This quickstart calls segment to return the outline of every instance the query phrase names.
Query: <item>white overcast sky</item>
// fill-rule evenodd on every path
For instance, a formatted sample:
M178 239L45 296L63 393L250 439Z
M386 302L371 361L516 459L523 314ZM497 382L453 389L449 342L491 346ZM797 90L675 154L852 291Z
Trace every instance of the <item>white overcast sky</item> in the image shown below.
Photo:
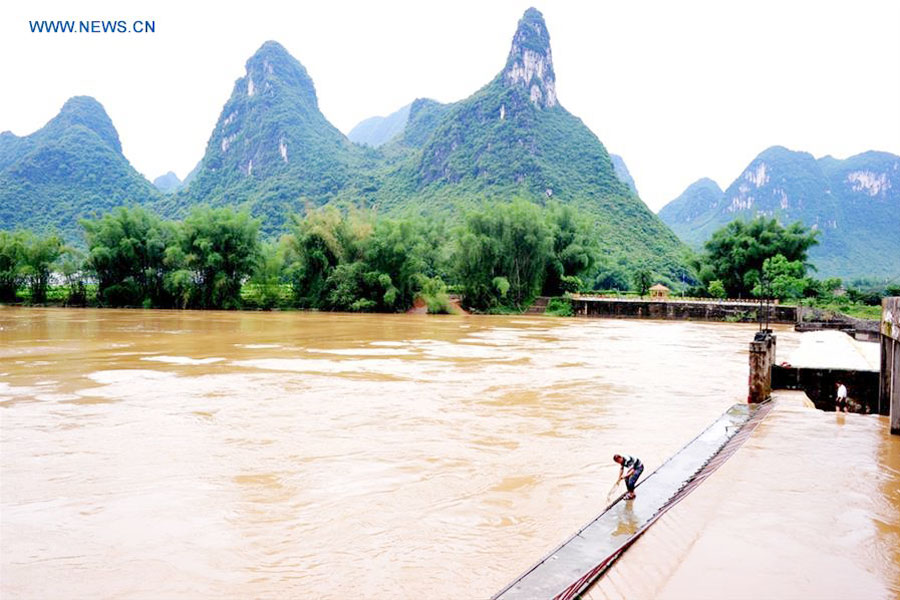
M349 1L142 1L38 1L0 4L0 129L26 136L52 118L71 95L92 95L104 105L119 133L125 155L136 169L151 179L172 169L182 178L201 158L215 122L249 56L267 39L279 40L307 69L315 83L322 113L345 134L364 117L389 114L418 96L449 102L466 98L502 69L519 16L530 5L542 10L550 32L560 103L589 126L611 152L622 155L646 204L656 211L704 175L727 187L759 152L772 145L842 158L870 149L900 153L900 3L896 0L798 1L794 0L704 1L601 0L581 2L559 0ZM31 34L30 19L147 19L156 21L155 34Z

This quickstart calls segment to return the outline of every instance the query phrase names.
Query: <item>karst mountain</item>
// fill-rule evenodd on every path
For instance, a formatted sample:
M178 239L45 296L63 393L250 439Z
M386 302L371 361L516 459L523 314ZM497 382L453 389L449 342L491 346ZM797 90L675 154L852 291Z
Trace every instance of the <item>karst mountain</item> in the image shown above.
M819 231L819 244L810 250L810 261L816 266L818 277L835 276L849 278L863 276L892 277L900 275L900 157L889 153L870 151L842 160L828 156L816 160L811 154L774 146L760 153L723 192L713 180L702 179L688 187L682 195L665 206L658 214L684 241L699 249L715 230L734 219L750 219L760 216L777 219L784 224L799 221L809 228Z

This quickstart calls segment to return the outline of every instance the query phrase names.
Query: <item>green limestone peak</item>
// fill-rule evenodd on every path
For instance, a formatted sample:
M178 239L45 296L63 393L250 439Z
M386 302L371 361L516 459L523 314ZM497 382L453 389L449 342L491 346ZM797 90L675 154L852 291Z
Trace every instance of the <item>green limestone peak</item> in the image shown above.
M131 166L122 153L117 131L102 105L93 98L79 95L68 100L57 115L38 131L23 137L0 135L0 228L24 227L39 231L54 229L61 232L68 241L78 243L80 236L79 219L126 204L146 204L158 198L160 193Z
M502 75L502 80L508 87L518 87L526 90L532 103L537 107L550 108L557 105L555 74L553 67L549 33L541 13L534 8L529 8L520 19Z
M716 182L708 178L702 178L689 185L679 197L664 206L659 213L660 218L671 227L675 227L676 223L689 223L706 213L717 208L724 201L724 192Z
M8 132L0 133L0 169L5 168L29 152L37 145L50 142L65 135L73 129L83 128L85 134L95 138L116 153L121 154L122 150L118 134L110 118L101 104L90 96L75 96L66 101L58 114L37 131L27 136L20 137Z
M293 57L288 52L280 43L271 40L264 43L246 62L246 76L237 82L235 92L242 88L248 98L259 94L289 94L309 103L317 109L317 98L313 82L303 65Z
M421 148L426 142L445 114L452 105L440 103L434 100L426 98L417 98L410 106L405 128L396 139L399 144L414 148Z
M617 176L606 148L591 130L559 104L548 30L541 13L531 8L520 18L504 68L486 85L467 98L450 105L423 102L412 106L406 129L397 140L415 152L386 179L378 198L383 209L407 208L454 213L480 202L497 202L519 197L541 204L555 202L574 205L592 216L607 259L633 266L647 259L648 266L658 273L670 275L678 270L678 254L683 248L675 236Z
M271 232L282 225L286 216L307 200L319 204L329 201L348 182L355 153L353 144L325 118L319 109L314 84L305 68L277 42L267 41L246 62L244 75L236 81L209 139L199 172L179 197L166 202L162 209L164 213L177 215L191 203L202 202L217 205L247 203L254 215L266 217L264 229ZM182 195L187 196L187 202L179 201Z
M95 133L115 151L121 154L122 150L118 134L110 118L101 103L89 96L75 96L66 101L58 115L47 124L47 130L52 133L77 125L82 125Z

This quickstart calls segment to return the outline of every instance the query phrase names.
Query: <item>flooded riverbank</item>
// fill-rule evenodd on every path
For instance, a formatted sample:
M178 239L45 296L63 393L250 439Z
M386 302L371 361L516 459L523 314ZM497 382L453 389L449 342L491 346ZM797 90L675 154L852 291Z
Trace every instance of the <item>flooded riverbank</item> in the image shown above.
M597 513L618 470L610 459L613 452L638 452L651 471L746 394L747 346L755 325L636 321L583 321L549 318L24 309L0 308L0 576L0 595L16 597L299 597L487 597ZM784 329L778 349L790 347L794 334Z

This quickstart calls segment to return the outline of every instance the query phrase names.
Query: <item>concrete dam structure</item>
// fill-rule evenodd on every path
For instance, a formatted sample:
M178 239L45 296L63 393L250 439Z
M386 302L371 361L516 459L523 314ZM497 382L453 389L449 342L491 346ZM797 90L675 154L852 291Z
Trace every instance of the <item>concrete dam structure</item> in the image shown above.
M770 411L774 402L771 398L775 389L804 390L805 405L827 411L832 409L835 381L842 381L850 387L859 402L856 412L890 415L891 434L900 434L900 297L884 300L879 353L873 353L873 344L861 343L839 331L821 331L804 335L804 342L790 355L799 367L788 363L776 364L776 337L769 328L758 331L749 345L748 403L736 405L637 485L640 502L626 500L620 495L595 518L493 596L493 600L538 599L569 600L591 594L593 587L621 555L666 512L677 504L732 456ZM702 307L656 301L643 302L578 298L573 300L578 316L609 316L609 311L633 318L686 318L671 315L693 310L697 316ZM702 306L703 315L717 317L734 308L719 306L708 311ZM780 316L785 319L790 313L784 312Z

